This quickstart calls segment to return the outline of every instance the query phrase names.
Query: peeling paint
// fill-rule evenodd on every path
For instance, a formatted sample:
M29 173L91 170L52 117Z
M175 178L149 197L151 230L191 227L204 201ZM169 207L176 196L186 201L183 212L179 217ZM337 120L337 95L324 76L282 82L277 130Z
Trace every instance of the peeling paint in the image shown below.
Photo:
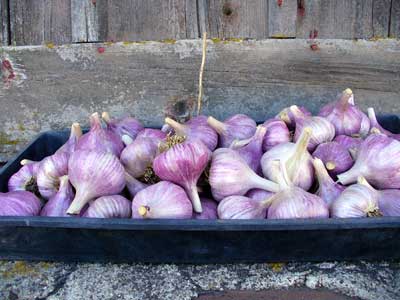
M13 59L6 53L2 53L0 57L1 67L1 74L3 86L4 89L7 89L13 86L20 86L27 78L25 71L24 66L13 61Z

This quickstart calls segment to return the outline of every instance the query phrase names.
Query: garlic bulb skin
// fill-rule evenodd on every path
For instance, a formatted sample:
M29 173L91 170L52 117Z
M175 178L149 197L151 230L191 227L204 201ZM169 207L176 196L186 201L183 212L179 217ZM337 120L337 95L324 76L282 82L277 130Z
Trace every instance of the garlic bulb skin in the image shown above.
M259 176L253 171L236 151L228 148L219 148L213 152L211 166L209 176L209 181L213 197L215 200L219 201L229 196L235 195L240 196L246 194L249 190L257 188L273 192L277 192L279 190L279 186L275 183Z
M102 115L102 119L106 122L107 126L108 129L115 134L119 135L121 138L123 135L127 135L133 139L134 140L138 134L140 132L144 129L143 125L137 120L136 119L131 117L127 117L119 119L111 119L109 114L107 113L109 112L103 112Z
M217 203L213 200L206 198L199 198L201 199L202 207L202 213L194 213L193 216L194 219L210 220L219 218L218 217L217 214Z
M331 176L335 176L350 169L354 163L353 159L348 150L340 144L336 142L329 142L327 143L323 143L319 145L313 153L313 157L321 159L325 166Z
M227 148L231 145L234 140L242 140L247 139L253 136L256 130L257 125L255 121L246 115L242 114L236 114L222 122L210 116L207 120L208 124L218 133L219 137L219 146L222 148Z
M19 190L24 191L24 190L29 191L35 193L37 190L37 185L36 181L37 171L39 166L39 162L33 162L22 160L21 162L22 166L20 170L11 176L8 182L8 190L10 192Z
M165 140L165 139L167 136L168 135L164 132L158 129L149 128L145 128L137 134L136 138L147 137L145 138L150 138L154 139L159 142L160 141Z
M125 173L126 186L128 190L130 195L132 198L140 191L148 187L149 185L140 181L137 179L133 177L126 172Z
M249 191L248 191L245 196L254 200L258 202L260 202L269 198L273 196L275 194L261 189L253 189Z
M354 161L357 158L359 149L360 148L363 141L363 139L362 138L346 136L347 135L337 135L333 141L338 143L342 145L344 148L348 150Z
M107 196L103 196L95 200L91 203L86 211L82 217L97 218L131 218L131 202L125 198L119 195L109 195Z
M57 154L62 152L67 154L69 158L71 153L73 153L74 152L79 139L82 135L82 130L79 123L73 123L71 127L70 136L66 143L57 150L56 153Z
M363 176L373 187L380 189L395 189L400 188L400 142L381 134L373 134L366 138L361 146L355 163L351 169L337 176L340 183L347 185L356 182L359 176Z
M152 185L136 194L132 202L132 218L137 219L192 219L193 209L191 202L183 189L179 186L167 181L162 181L153 185Z
M276 118L280 119L287 125L288 129L293 130L295 129L296 125L294 114L291 112L290 107L286 107L288 108L284 108L276 117ZM298 107L304 116L312 116L311 112L310 112L304 107L298 106Z
M74 194L71 186L69 183L68 176L66 175L60 178L60 185L59 189L55 195L49 199L49 200L42 209L40 215L50 217L65 217L70 216L67 214L67 210L71 203L74 197Z
M266 217L268 207L270 203L254 201L253 199L243 196L230 196L223 199L218 205L218 215L220 219L265 219Z
M11 192L5 193L0 193L0 216L36 216L39 214L42 204L40 200L33 194L27 191L15 191Z
M46 158L41 161L37 171L37 185L40 193L43 198L48 199L54 196L57 192L59 188L60 181L60 177L67 175L68 171L68 164L69 154L63 152L55 154Z
M266 133L263 140L262 150L265 152L269 150L275 146L281 144L286 143L291 141L291 138L289 130L285 122L279 119L275 118L276 119L271 119L266 121L263 125L266 129Z
M379 123L376 117L375 112L373 108L368 108L368 117L370 121L371 126L370 129L370 134L383 134L387 136L395 139L399 141L400 141L400 134L395 134L383 128Z
M202 212L201 204L197 189L197 181L206 167L211 157L211 154L208 148L200 141L191 141L176 145L156 157L153 163L153 169L156 175L163 180L170 181L183 187L191 200L193 205L194 211L198 213Z
M119 194L125 186L125 172L123 167L116 156L108 152L101 152L82 150L77 150L71 156L68 165L68 170L69 180L76 190L76 194L74 199L67 211L68 214L79 214L82 208L91 200L103 196Z

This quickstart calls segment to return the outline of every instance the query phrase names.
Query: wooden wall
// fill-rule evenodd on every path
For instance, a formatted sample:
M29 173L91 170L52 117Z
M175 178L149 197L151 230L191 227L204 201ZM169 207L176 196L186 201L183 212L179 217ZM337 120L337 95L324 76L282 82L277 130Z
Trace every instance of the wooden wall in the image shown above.
M199 38L205 30L213 38L340 38L347 39L400 37L400 0L33 0L0 0L0 44L22 45L50 43L59 44L81 42L110 41L128 41Z

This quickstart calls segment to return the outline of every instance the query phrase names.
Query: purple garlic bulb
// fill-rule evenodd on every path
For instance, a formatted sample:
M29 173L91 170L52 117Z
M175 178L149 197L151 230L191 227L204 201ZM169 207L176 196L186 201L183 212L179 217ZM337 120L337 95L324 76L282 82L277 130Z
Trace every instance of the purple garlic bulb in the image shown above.
M126 186L132 198L140 191L144 189L149 186L148 184L144 183L133 177L126 172L125 173Z
M322 117L312 117L304 115L301 111L297 106L294 105L289 108L293 114L296 121L296 128L294 136L295 143L300 137L302 133L304 128L308 127L312 129L312 135L309 143L307 149L312 152L319 144L332 141L335 136L335 128L330 121Z
M329 207L333 201L337 199L343 191L345 187L337 183L335 183L326 170L323 161L316 157L313 161L315 172L318 182L319 187L316 195L322 198Z
M358 154L359 148L360 148L363 141L363 139L362 138L352 137L344 135L339 135L335 137L334 142L336 142L342 145L344 148L348 150L354 160L356 159Z
M262 147L263 140L266 133L266 128L260 125L257 128L254 136L248 139L242 140L234 140L229 148L230 148L238 152L241 157L245 160L252 170L259 174L261 173L261 166L260 161L263 154Z
M162 181L153 185L152 185L136 194L132 202L132 218L137 219L192 219L193 209L191 202L187 196L186 192L179 186L167 181Z
M352 168L345 172L337 176L340 183L347 185L356 182L358 177L361 176L365 177L370 184L379 189L393 189L400 188L400 142L381 134L376 134L368 136L361 146L357 158Z
M174 131L176 135L186 137L186 141L201 141L207 146L210 151L213 151L217 146L218 140L218 136L214 129L208 125L205 121L204 116L200 116L193 118L184 124L181 124L172 119L167 117L164 122L169 125Z
M144 129L138 133L136 138L139 138L144 137L153 139L157 141L158 142L165 140L165 139L167 136L167 134L159 129L146 128Z
M8 182L8 189L10 192L19 190L23 191L24 190L28 191L33 192L37 191L37 185L36 181L37 171L39 166L39 162L33 162L26 160L22 160L21 163L22 167L18 172L11 176Z
M82 217L97 218L131 218L131 202L122 196L118 195L109 195L107 196L103 196L95 200L91 203L86 211Z
M108 129L102 128L101 121L98 113L91 114L90 121L91 127L89 132L85 134L79 139L77 144L74 150L91 150L109 152L119 157L120 154L124 147L124 146L119 135Z
M263 125L266 129L267 130L263 140L263 146L262 144L263 152L265 152L269 150L275 146L280 144L290 142L291 138L289 130L285 122L279 119L275 118L276 119L271 119L266 121Z
M42 209L40 214L41 216L56 217L68 217L67 210L72 202L74 195L71 185L69 183L68 176L62 176L60 179L60 186L58 192L53 196L49 200Z
M194 219L216 219L218 218L217 213L217 203L213 200L205 198L200 198L202 206L202 213L194 213L193 216Z
M350 153L347 149L340 144L336 142L326 142L328 143L323 143L319 145L313 153L313 157L319 158L324 163L326 168L331 176L335 176L350 169L353 166L354 162Z
M0 216L37 216L39 213L42 205L40 200L33 194L29 192L25 191L14 191L6 193L0 193Z
M66 153L69 157L74 151L79 139L82 135L82 130L79 123L73 123L71 127L70 136L67 142L56 151L56 154L62 153Z
M289 130L294 130L296 126L296 124L294 116L290 109L290 107L288 107L284 109L276 116L277 119L281 119L287 126ZM311 112L309 112L305 107L301 107L300 105L299 109L303 114L305 116L312 116Z
M125 172L123 167L116 156L111 153L105 152L101 152L82 150L74 152L71 156L69 161L68 168L69 180L76 190L76 194L74 199L67 211L68 214L79 214L81 210L89 201L102 196L113 195L120 193L125 186Z
M240 196L246 194L249 190L257 188L273 192L277 192L279 190L279 186L275 183L259 176L251 169L243 158L234 150L227 148L221 148L214 151L212 155L212 159L209 177L209 181L214 199L219 201L229 196L237 195Z
M331 217L336 218L346 218L369 217L374 217L380 215L378 204L378 194L374 190L363 184L359 183L350 186L345 189L341 194L331 205ZM361 176L360 178L360 183L364 180Z
M151 138L145 137L137 138L122 151L121 155L120 160L126 171L133 177L138 178L144 175L147 168L152 165L153 161L158 153L158 145L157 140Z
M371 126L370 131L371 134L378 134L380 133L400 141L400 134L394 134L391 132L383 128L378 122L376 117L375 112L373 108L368 108L368 117L370 121Z
M325 118L332 123L335 128L336 135L359 135L363 136L369 133L369 121L367 117L354 103L354 97L353 93L351 89L345 89L341 94L336 102L328 104L321 109L318 116Z
M255 121L246 115L242 114L237 114L221 122L210 116L207 121L210 126L218 133L219 137L219 146L222 148L227 148L231 145L234 140L242 140L247 139L253 136L256 130L257 125Z
M200 141L191 141L176 145L156 157L153 163L153 169L156 175L163 180L170 181L179 185L184 188L192 203L195 212L200 213L203 211L197 189L197 181L209 162L211 154L208 148Z
M261 164L264 176L272 181L277 182L279 176L279 169L274 169L273 167L274 161L279 160L285 165L290 181L295 185L307 190L312 186L314 179L314 172L312 162L312 157L307 150L308 145L313 131L309 128L305 128L302 133L302 135L295 144L290 142L277 145L262 155Z
M138 121L134 118L130 117L126 117L121 119L114 119L112 120L107 112L103 112L102 115L103 120L106 122L107 126L108 129L115 134L119 135L121 138L123 135L127 135L133 139L134 140L138 134L140 132L144 129L143 125Z
M243 196L230 196L223 199L218 205L218 215L220 219L265 219L267 214L267 210L271 203L270 199L266 199L262 201L254 201L253 199Z
M40 193L43 198L48 199L54 196L57 192L59 188L60 182L60 177L67 175L68 171L68 163L69 155L64 152L60 152L62 153L55 154L46 158L41 161L37 171L37 185Z
M261 189L253 189L248 192L247 192L245 196L254 200L258 202L260 202L264 200L273 196L275 194Z
M272 202L268 209L268 219L285 219L308 218L329 218L329 210L327 204L318 196L307 192L291 183L287 173L283 162L275 161L273 168L279 175L278 180L280 187L280 191L266 201Z

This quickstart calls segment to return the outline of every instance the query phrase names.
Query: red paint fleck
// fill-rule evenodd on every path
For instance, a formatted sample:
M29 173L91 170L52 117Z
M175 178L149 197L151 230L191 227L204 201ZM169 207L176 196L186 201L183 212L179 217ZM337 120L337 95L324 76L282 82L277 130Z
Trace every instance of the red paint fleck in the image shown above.
M6 59L4 59L1 64L2 78L4 83L8 83L13 79L15 78L15 73L13 69L12 65L10 61Z
M298 0L298 8L297 12L299 16L304 17L305 15L305 5L304 0Z
M280 8L283 4L283 0L277 0L277 4Z
M103 53L105 52L105 48L103 47L98 47L97 49L98 53L102 54Z
M314 29L315 30L311 30L310 32L310 36L309 34L310 39L316 39L318 36L318 31Z
M319 50L319 46L316 44L314 43L310 45L310 49L313 51L318 51Z

